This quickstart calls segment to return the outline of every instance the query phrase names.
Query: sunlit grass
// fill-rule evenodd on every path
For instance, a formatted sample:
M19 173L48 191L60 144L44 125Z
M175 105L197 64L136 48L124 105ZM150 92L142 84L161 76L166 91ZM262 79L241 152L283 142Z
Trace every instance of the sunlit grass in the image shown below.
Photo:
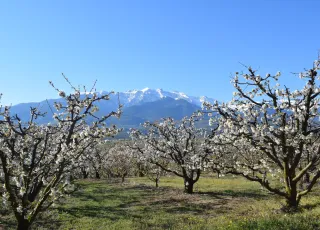
M279 210L283 204L282 200L264 190L257 184L241 178L226 177L222 178L202 177L195 187L195 195L183 194L183 182L181 178L173 177L165 177L160 180L160 188L156 189L153 183L146 178L133 178L127 179L125 184L113 183L102 180L82 180L77 182L78 190L47 213L35 224L35 229L119 229L123 230L130 229L320 229L320 221L319 190L315 191L302 201L303 211L293 215L283 214ZM14 229L14 219L9 215L3 215L0 219L9 229Z

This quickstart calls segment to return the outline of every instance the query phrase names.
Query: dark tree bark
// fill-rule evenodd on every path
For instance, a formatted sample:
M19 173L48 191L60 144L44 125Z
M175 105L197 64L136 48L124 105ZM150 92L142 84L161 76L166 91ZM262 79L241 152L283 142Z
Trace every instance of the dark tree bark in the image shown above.
M35 201L36 197L39 193L43 185L43 184L42 180L40 183L34 185L31 192L28 195L28 200L31 202Z
M22 217L22 218L19 219L18 222L17 230L29 230L31 225L31 223L27 220Z
M89 173L84 170L81 170L83 177L83 179L87 179L89 175Z
M95 172L95 177L96 179L100 179L100 175L98 171Z
M190 179L185 179L184 181L185 189L184 191L189 194L192 194L193 192L194 182L195 184L194 180Z

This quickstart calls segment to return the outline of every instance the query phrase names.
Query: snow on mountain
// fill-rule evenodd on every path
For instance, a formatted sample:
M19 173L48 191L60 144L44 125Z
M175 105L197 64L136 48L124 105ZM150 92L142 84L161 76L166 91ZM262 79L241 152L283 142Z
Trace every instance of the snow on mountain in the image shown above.
M162 89L155 89L145 88L141 90L131 90L124 92L119 92L119 95L120 103L127 107L135 105L139 105L143 103L149 102L153 102L167 97L172 98L176 100L182 99L201 107L202 103L205 101L214 102L214 99L206 97L207 96L198 96L200 97L186 95L185 93L176 91L168 92L170 91L165 91Z
M117 119L109 120L122 127L138 127L141 122L152 119L158 120L162 117L173 117L176 119L181 119L182 117L190 115L201 107L203 101L213 102L213 99L203 96L198 97L186 95L185 93L175 91L171 92L160 89L155 89L145 88L141 90L130 90L125 92L121 92L112 95L111 100L105 101L100 101L98 105L99 107L98 116L102 116L118 108L118 94L119 96L120 103L124 105L122 118L118 121ZM11 107L11 114L18 114L23 121L28 121L30 118L30 107L40 108L41 112L47 113L47 116L41 117L36 121L40 124L44 124L49 122L53 122L52 115L52 108L54 108L54 102L58 102L65 103L65 99L64 98L50 99L38 102L17 104ZM81 93L83 97L89 92L85 93ZM109 92L101 92L97 94L103 93L104 94ZM183 99L185 101L180 101L179 99Z

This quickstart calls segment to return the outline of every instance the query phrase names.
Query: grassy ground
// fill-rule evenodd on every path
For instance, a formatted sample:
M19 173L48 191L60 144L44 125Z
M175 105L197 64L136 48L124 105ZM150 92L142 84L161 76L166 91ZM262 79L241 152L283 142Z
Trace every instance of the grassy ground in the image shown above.
M210 178L202 178L195 187L195 194L191 195L182 193L182 179L174 177L168 177L161 180L159 189L155 189L152 183L145 178L131 178L123 185L106 181L84 180L78 182L79 189L73 194L43 216L35 225L35 229L119 229L124 230L129 229L232 229L320 229L320 190L315 191L302 201L303 210L299 213L292 215L284 214L279 212L283 201L261 189L259 185L240 178L224 178L220 179ZM0 223L4 224L8 229L14 228L14 222L12 216L3 214L0 218Z

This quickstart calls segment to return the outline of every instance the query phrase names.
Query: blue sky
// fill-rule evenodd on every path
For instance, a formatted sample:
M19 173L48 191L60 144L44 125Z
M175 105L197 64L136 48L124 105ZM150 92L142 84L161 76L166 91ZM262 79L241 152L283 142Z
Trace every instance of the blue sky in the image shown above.
M258 68L262 74L269 72L274 73L279 70L283 72L282 82L293 88L298 88L302 82L289 72L298 72L310 66L316 58L320 43L319 17L320 1L314 0L215 0L200 1L183 0L141 1L137 0L91 1L58 1L16 1L1 1L0 14L0 91L4 94L2 103L6 104L35 101L58 97L47 81L52 80L58 87L68 89L61 76L62 71L73 83L90 86L97 79L97 89L123 91L147 87L181 91L191 95L204 95L221 100L229 100L232 96L233 89L229 82L231 74L244 68L238 62Z

